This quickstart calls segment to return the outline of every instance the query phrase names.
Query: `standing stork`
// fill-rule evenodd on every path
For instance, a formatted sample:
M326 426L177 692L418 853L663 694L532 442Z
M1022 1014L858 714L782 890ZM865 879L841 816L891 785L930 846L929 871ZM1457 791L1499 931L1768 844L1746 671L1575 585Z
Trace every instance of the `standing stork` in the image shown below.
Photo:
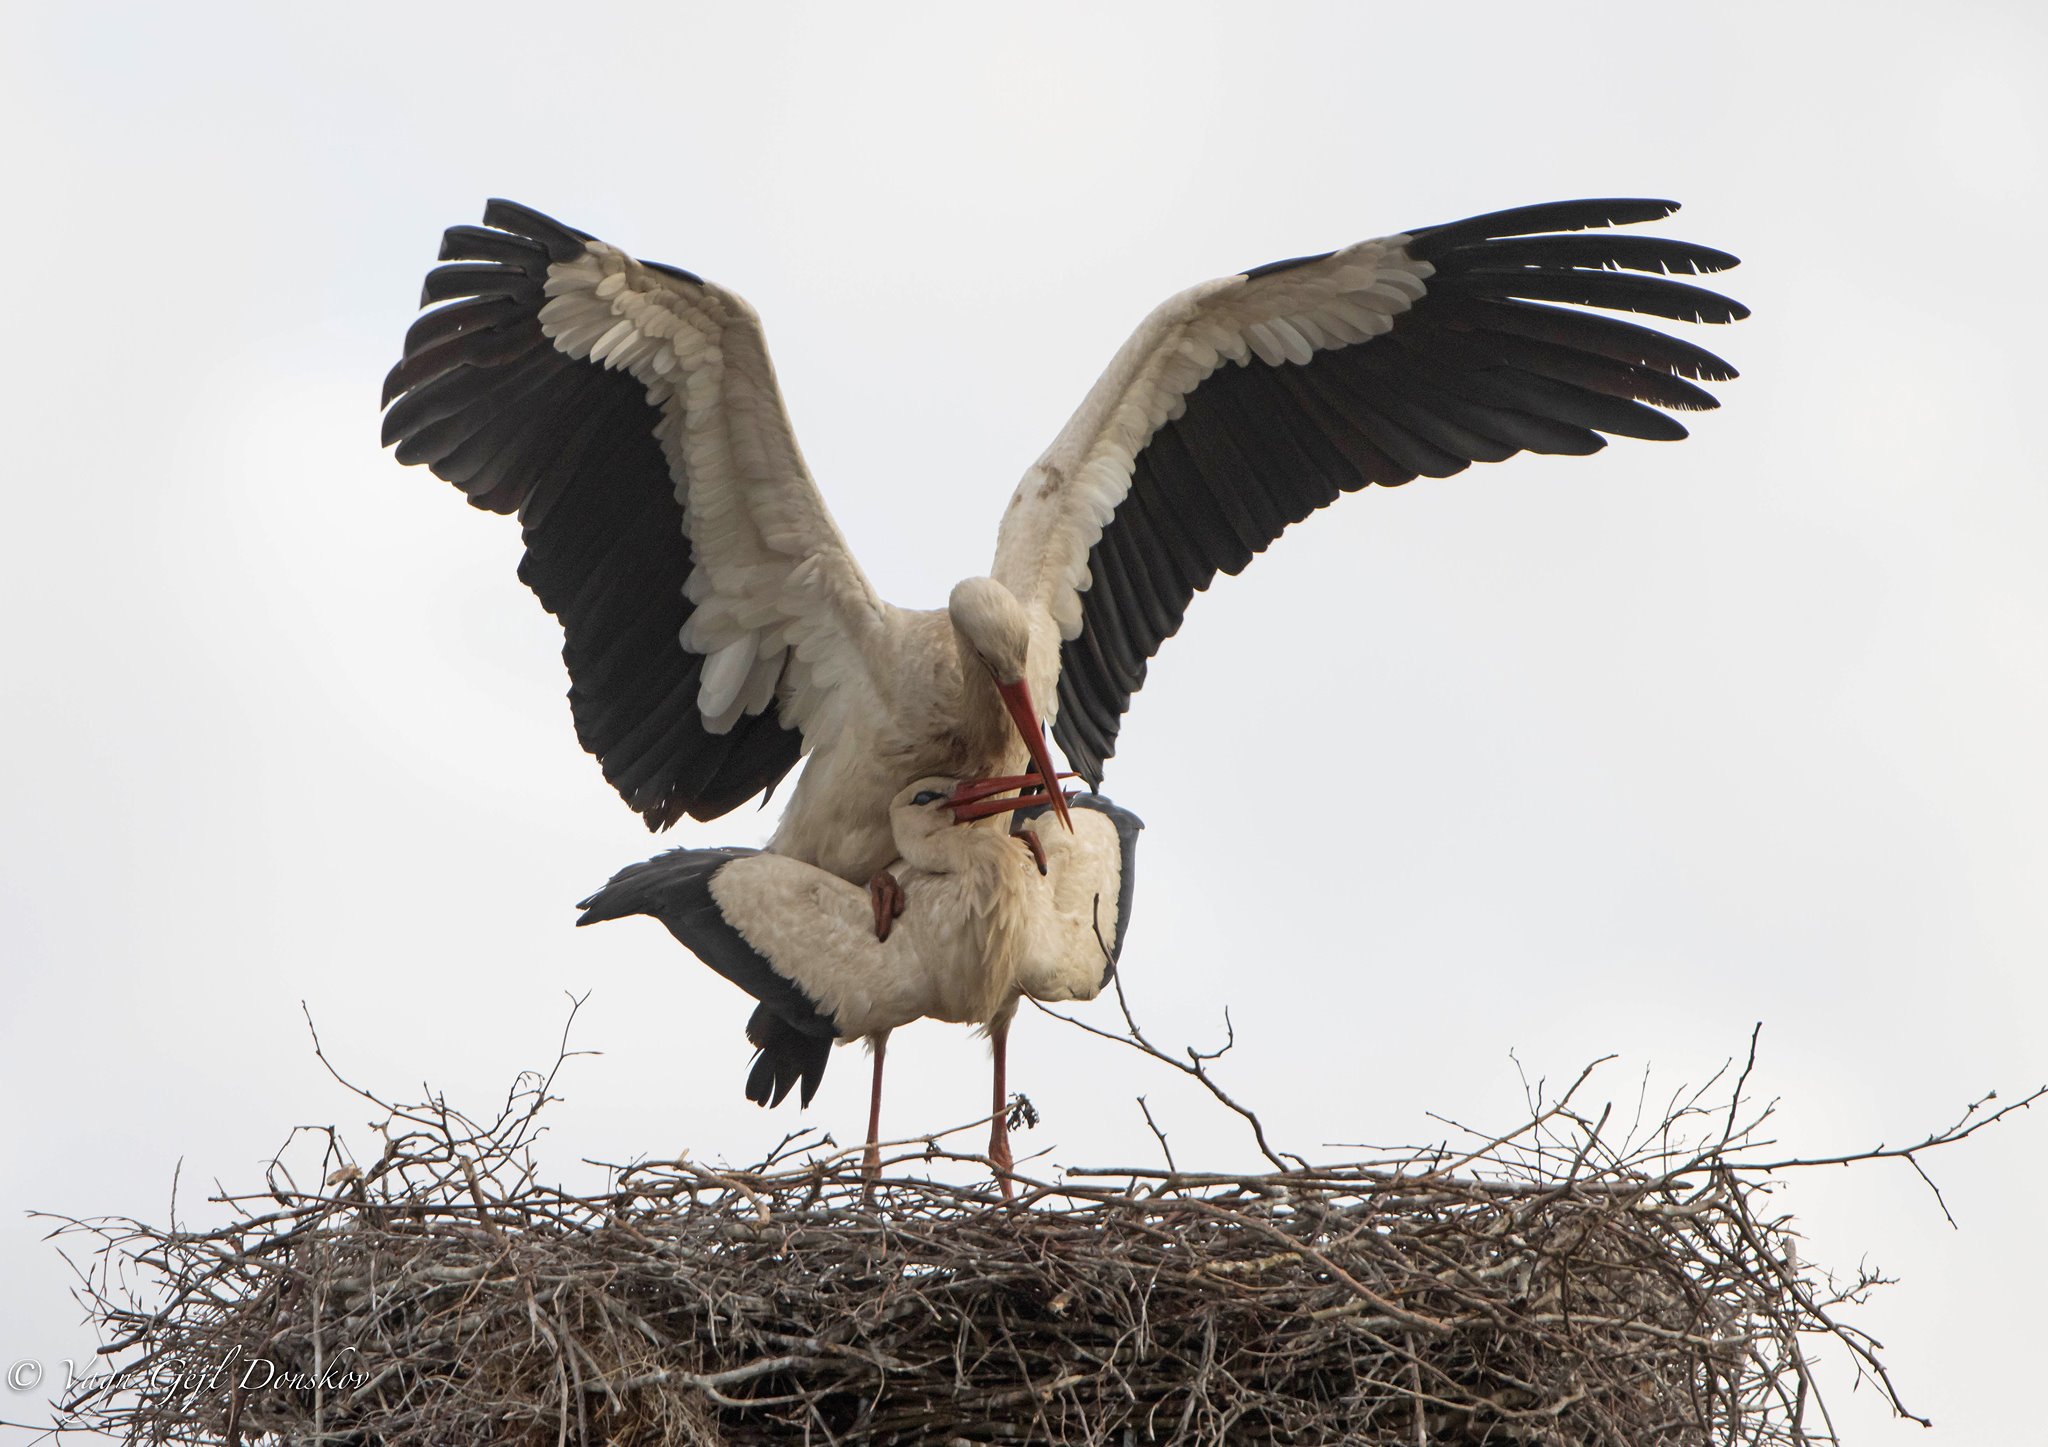
M990 1159L1009 1198L1006 1063L1007 1030L1021 997L1050 1001L1094 999L1111 977L1129 925L1139 819L1093 793L1073 799L1072 829L1051 832L1029 855L1012 846L1008 832L975 822L1011 810L1021 819L1050 807L1050 800L996 796L1023 781L1012 778L977 782L925 777L905 787L891 803L893 872L908 904L900 925L883 941L870 927L869 902L860 888L826 871L786 856L743 849L675 850L622 871L581 905L580 925L637 914L658 918L681 943L760 1002L746 1030L757 1050L745 1094L760 1105L778 1104L799 1083L805 1106L817 1090L833 1044L866 1038L873 1053L873 1074L865 1162L870 1179L878 1172L882 1067L891 1030L922 1018L983 1025L991 1039L993 1071Z
M1739 303L1671 276L1719 271L1736 258L1682 241L1604 229L1669 216L1675 202L1574 200L1507 210L1257 267L1179 293L1148 316L1009 500L990 575L958 584L944 610L910 611L884 603L852 558L800 456L754 311L736 295L679 268L646 262L524 207L493 200L480 227L453 227L424 286L421 316L385 384L384 441L463 489L476 507L520 516L527 549L519 573L563 624L575 728L608 780L652 828L717 816L775 785L806 751L811 759L767 848L870 887L879 934L902 903L890 877L890 800L916 776L1054 775L1038 710L1074 767L1095 788L1150 660L1217 572L1236 574L1284 530L1346 491L1450 474L1521 452L1588 454L1614 435L1677 440L1686 430L1668 413L1718 405L1695 381L1733 378L1731 366L1690 342L1585 307L1715 323L1747 315Z

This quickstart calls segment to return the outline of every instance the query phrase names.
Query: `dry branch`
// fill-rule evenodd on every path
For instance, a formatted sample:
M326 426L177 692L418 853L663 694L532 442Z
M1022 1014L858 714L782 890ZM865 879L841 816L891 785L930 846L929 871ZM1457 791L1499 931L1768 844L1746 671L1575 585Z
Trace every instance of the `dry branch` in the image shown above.
M1144 1167L1076 1169L1053 1181L1018 1175L1019 1205L1005 1209L978 1171L967 1186L929 1177L963 1161L944 1134L898 1144L868 1200L854 1154L798 1135L747 1171L671 1160L614 1169L603 1192L579 1196L540 1184L532 1147L555 1074L524 1076L494 1119L472 1119L440 1099L395 1106L350 1085L383 1112L378 1152L366 1163L324 1129L319 1188L298 1185L280 1158L260 1195L216 1197L240 1219L206 1232L115 1219L62 1225L91 1240L87 1301L107 1336L108 1374L74 1393L63 1422L139 1442L526 1443L1341 1442L1404 1444L1764 1444L1832 1441L1801 1351L1802 1337L1833 1337L1889 1395L1874 1341L1840 1318L1879 1278L1834 1279L1801 1260L1768 1189L1799 1162L1750 1163L1768 1106L1744 1123L1746 1067L1725 1102L1696 1091L1614 1139L1607 1111L1590 1120L1571 1103L1585 1076L1554 1100L1534 1089L1530 1122L1475 1146L1320 1165L1269 1150L1257 1117L1214 1087L1211 1052L1171 1059L1246 1119L1278 1169L1258 1175ZM1989 1123L1976 1106L1953 1128L1891 1155L1917 1156Z

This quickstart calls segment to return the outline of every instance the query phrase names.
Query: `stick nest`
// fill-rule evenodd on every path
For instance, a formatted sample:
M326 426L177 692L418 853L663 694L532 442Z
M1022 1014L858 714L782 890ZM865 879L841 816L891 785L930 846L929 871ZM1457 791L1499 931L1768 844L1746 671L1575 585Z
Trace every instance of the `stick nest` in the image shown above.
M298 1187L280 1157L261 1196L219 1196L240 1220L203 1232L107 1220L63 1225L93 1238L85 1296L109 1342L107 1375L78 1385L60 1421L140 1442L506 1443L1315 1442L1432 1444L1684 1444L1832 1442L1800 1349L1802 1336L1831 1336L1889 1393L1873 1342L1835 1316L1878 1279L1834 1280L1803 1263L1764 1198L1787 1162L1754 1163L1753 1129L1736 1121L1742 1085L1711 1115L1697 1096L1674 1104L1631 1145L1607 1144L1607 1123L1534 1093L1528 1125L1472 1145L1322 1167L1288 1156L1260 1175L1127 1167L1018 1178L1012 1206L939 1135L896 1151L870 1193L853 1154L795 1136L754 1169L713 1168L685 1160L611 1168L604 1191L582 1196L538 1183L532 1149L552 1075L524 1077L495 1120L472 1120L441 1102L387 1108L381 1152L364 1164L326 1127L317 1190ZM1986 1120L1976 1109L1916 1150L1970 1133Z

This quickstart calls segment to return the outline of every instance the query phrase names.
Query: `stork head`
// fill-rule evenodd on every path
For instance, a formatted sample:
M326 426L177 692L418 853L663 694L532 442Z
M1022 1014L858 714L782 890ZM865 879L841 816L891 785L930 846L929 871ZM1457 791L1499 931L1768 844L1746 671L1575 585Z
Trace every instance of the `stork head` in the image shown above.
M1014 722L1063 824L1072 829L1065 802L1053 784L1056 777L1040 718L1026 676L1031 629L1029 615L1013 593L1001 581L977 576L958 583L950 594L948 612L964 656L971 656L984 668Z
M1014 792L1040 784L1036 774L966 781L937 776L924 777L903 788L891 802L892 834L900 857L919 868L944 869L953 861L951 856L969 827L979 821L1023 807L1046 802L1044 794Z
M960 581L951 592L948 607L950 619L967 652L976 657L999 687L1024 681L1030 636L1029 617L1013 593L994 578L976 577Z

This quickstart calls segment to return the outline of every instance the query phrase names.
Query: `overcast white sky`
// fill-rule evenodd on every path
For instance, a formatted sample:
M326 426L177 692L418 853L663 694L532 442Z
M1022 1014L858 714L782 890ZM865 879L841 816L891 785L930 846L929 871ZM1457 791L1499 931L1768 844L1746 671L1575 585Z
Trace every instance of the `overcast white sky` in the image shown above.
M745 1001L643 921L575 932L571 902L656 846L573 743L553 624L514 579L517 529L378 451L376 398L442 230L499 193L741 290L764 314L798 432L835 512L885 595L921 607L987 564L1001 502L1132 325L1165 294L1248 265L1504 206L1581 195L1670 195L1689 204L1665 230L1745 257L1724 283L1756 317L1702 338L1745 372L1683 445L1619 442L1595 459L1530 459L1344 500L1196 604L1132 711L1107 790L1150 822L1124 975L1157 1036L1210 1043L1227 1004L1240 1039L1227 1074L1286 1144L1433 1139L1430 1110L1505 1125L1522 1107L1510 1052L1556 1078L1611 1050L1605 1091L1703 1079L1765 1022L1758 1092L1779 1097L1786 1149L1817 1154L1919 1136L1989 1089L2016 1095L2048 1078L2048 491L2040 457L2048 14L2035 5L1242 7L1041 5L1013 24L965 7L520 6L13 7L0 72L10 206L4 634L0 1224L0 1362L84 1355L92 1345L31 1209L162 1217L172 1177L245 1186L292 1124L362 1119L309 1053L298 1002L354 1077L395 1094L423 1080L479 1107L552 1051L568 992L588 992L551 1163L677 1152L751 1160L799 1118L743 1102ZM1895 1422L1833 1367L1837 1420L1857 1444L2033 1441L2040 1348L2044 1111L1931 1161L1960 1231L1903 1167L1834 1172L1786 1191L1814 1260L1902 1276L1862 1314L1935 1436ZM1019 1145L1070 1165L1144 1158L1143 1091L1184 1159L1246 1160L1232 1123L1131 1058L1026 1018L1012 1068L1047 1120ZM981 1108L984 1046L925 1025L891 1051L891 1126L948 1124ZM808 1119L850 1137L861 1128L863 1061L840 1054ZM746 812L666 842L758 843L773 816ZM1226 799L1187 786L1221 764L1244 790Z

